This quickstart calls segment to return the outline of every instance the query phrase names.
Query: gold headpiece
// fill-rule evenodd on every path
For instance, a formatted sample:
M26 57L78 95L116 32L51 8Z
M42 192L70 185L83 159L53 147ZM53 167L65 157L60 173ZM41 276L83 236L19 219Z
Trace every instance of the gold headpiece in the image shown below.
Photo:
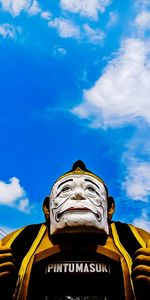
M72 175L88 175L96 179L102 183L103 183L105 187L106 187L106 186L103 180L99 177L93 173L86 169L86 168L85 166L85 170L84 170L79 167L75 168L77 169L72 169L72 170L60 176L56 181L57 182L67 176ZM74 164L81 162L82 161L78 161Z

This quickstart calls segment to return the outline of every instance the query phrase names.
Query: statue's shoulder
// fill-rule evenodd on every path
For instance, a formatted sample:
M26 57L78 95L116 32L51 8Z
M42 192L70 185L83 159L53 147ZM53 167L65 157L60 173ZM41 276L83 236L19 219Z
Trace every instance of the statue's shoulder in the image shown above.
M44 223L39 223L41 224L30 224L22 227L14 231L13 231L7 235L1 240L2 244L3 245L7 245L11 246L16 240L18 241L22 239L22 238L26 240L26 238L27 236L27 240L31 240L31 241L35 238L39 231L41 227ZM18 242L17 243L18 245Z
M113 236L115 241L117 241L118 237L120 241L124 247L130 255L132 258L133 253L138 249L142 247L145 247L147 240L150 239L150 233L147 231L143 229L127 223L123 223L119 221L118 221L116 222L115 222L111 224ZM117 234L118 236L116 240L116 238Z
M14 237L17 237L25 227L25 226L22 227L17 229L9 233L4 237L1 239L2 246L3 245L7 245L10 241L11 240L16 238Z
M150 233L147 231L138 227L134 226L137 231L142 238L145 242L149 239L150 239Z

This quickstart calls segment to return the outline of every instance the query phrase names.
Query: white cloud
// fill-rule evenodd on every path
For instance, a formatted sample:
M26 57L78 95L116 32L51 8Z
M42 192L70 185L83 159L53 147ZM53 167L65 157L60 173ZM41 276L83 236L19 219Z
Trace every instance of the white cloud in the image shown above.
M18 210L22 211L23 212L28 212L29 210L28 211L29 205L29 199L27 198L23 198L25 199L21 199L18 204Z
M84 33L92 43L98 43L103 41L105 37L105 35L103 31L99 29L92 29L88 24L84 24L83 27Z
M41 13L41 17L44 19L49 21L51 19L52 15L52 13L48 11L44 11Z
M12 178L11 177L8 183L1 181L0 182L0 205L5 205L11 207L13 207L23 212L29 213L27 212L29 212L31 208L29 205L29 201L26 196L25 190L21 187L19 179L15 177Z
M3 10L4 10L8 12L14 16L14 17L19 16L22 11L25 11L31 15L33 15L38 14L41 10L39 5L37 1L35 0L0 0L0 2L2 6Z
M12 24L7 24L7 23L5 24L1 24L0 27L0 37L1 35L4 39L8 38L11 39L15 39L18 33L22 33L20 32L22 31L20 27L17 27Z
M29 15L36 15L41 12L41 10L40 6L36 0L33 0L31 4L28 8L27 11Z
M55 48L53 53L54 55L58 55L58 54L62 56L62 55L66 55L67 54L67 50L63 48L58 46L59 45L55 45Z
M79 38L80 36L80 31L79 27L69 20L68 20L64 18L56 18L53 20L48 22L48 26L54 28L56 28L60 36L60 37L65 38L71 38L69 37Z
M144 208L142 211L142 212L141 216L139 218L135 218L133 222L132 221L133 225L135 225L137 227L144 229L149 232L150 232L150 223L147 212Z
M122 154L121 162L120 166L121 180L120 186L125 194L126 200L128 199L129 207L131 201L135 203L135 207L137 207L138 211L140 207L145 209L147 216L150 214L150 178L149 174L150 170L150 161L149 157L150 149L150 133L149 128L145 122L137 122L136 129L134 126L134 132L131 139L128 139L124 145L125 150ZM147 229L149 225L148 220L146 216L142 210L141 216L132 221L132 223L136 223L134 225Z
M145 161L139 161L135 159L132 159L129 165L129 160L128 163L127 170L127 174L123 183L122 184L122 188L125 192L127 197L131 199L132 200L138 200L146 202L148 201L150 193L150 175L149 177L150 171L150 163Z
M143 11L139 14L137 16L135 20L135 25L143 30L148 29L150 29L150 11L145 11L147 10Z
M110 61L100 77L91 89L84 91L84 102L80 105L74 108L72 112L82 118L84 116L89 118L93 118L92 126L98 127L119 126L134 121L138 118L143 118L146 122L150 124L150 103L149 99L150 91L150 63L149 59L150 51L150 43L139 39L131 38L123 41L122 45L118 52L116 53L114 58Z
M80 15L96 19L98 18L98 13L104 13L106 9L106 7L110 5L112 1L110 0L61 0L60 2L62 9L73 13L79 13Z
M20 186L19 179L18 179L14 177L9 180L9 183L7 183L0 181L0 204L9 204L13 203L16 199L21 197L24 196L24 191L22 187Z
M60 46L57 50L59 51L57 52L63 55L65 55L67 52L67 50L61 47Z
M135 6L139 6L146 7L150 5L150 4L149 0L136 0L135 2Z
M118 14L115 12L110 12L109 15L109 20L107 26L108 27L110 27L116 24L118 20Z
M48 22L48 26L57 30L60 37L65 38L73 38L80 39L78 38L85 40L83 39L87 39L92 43L100 43L104 40L105 36L105 34L102 30L98 28L94 29L87 24L84 24L81 30L80 29L77 25L68 19L62 18L56 18L53 20L51 20Z

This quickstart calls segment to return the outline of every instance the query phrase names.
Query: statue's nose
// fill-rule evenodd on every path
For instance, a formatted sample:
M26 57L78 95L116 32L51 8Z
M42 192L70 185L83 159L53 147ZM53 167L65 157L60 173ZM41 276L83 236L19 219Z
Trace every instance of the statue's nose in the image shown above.
M82 191L78 191L74 192L74 193L71 198L73 200L85 200L86 198L83 193Z

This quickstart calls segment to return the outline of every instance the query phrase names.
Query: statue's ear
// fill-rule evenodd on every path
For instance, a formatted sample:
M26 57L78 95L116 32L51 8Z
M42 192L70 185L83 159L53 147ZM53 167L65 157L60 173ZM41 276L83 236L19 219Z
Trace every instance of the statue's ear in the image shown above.
M49 205L50 197L49 196L45 197L45 198L43 202L43 210L45 215L46 221L48 221L50 217Z
M112 196L108 196L108 219L111 220L114 212L115 210L115 202L113 197Z

